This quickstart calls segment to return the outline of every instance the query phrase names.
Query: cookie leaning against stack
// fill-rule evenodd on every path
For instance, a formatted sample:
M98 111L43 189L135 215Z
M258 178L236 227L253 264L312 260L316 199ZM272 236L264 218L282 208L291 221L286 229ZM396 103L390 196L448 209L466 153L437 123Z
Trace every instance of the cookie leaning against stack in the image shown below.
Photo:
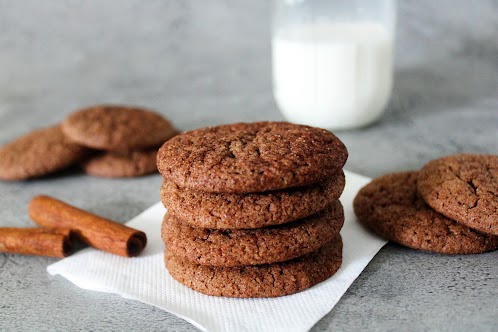
M339 139L326 130L281 122L260 122L235 124L200 129L180 134L164 144L158 152L157 167L165 179L161 191L161 200L168 209L162 228L162 238L165 243L165 265L174 278L193 289L209 295L235 297L273 297L291 294L307 288L328 278L338 270L342 261L342 242L339 232L345 219L339 199L345 184L342 168L347 158L347 150Z
M376 179L360 190L354 201L354 209L359 221L376 233L387 239L410 248L448 254L465 254L478 253L495 250L498 246L498 156L467 154L459 154L435 160L424 166L420 172L409 172L388 174Z

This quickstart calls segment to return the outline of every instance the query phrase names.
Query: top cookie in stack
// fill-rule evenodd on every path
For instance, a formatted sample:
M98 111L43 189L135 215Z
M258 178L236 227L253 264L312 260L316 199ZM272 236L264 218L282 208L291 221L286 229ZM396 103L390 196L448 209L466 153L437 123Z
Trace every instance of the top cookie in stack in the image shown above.
M193 289L212 295L239 297L266 297L290 294L311 286L327 278L339 268L342 257L342 244L339 233L344 221L343 211L338 199L344 188L345 181L342 168L347 158L347 150L338 138L326 130L281 122L261 122L257 123L243 123L200 129L180 134L163 145L158 153L158 169L165 179L161 191L161 199L168 209L162 228L162 236L166 246L165 263L172 276Z

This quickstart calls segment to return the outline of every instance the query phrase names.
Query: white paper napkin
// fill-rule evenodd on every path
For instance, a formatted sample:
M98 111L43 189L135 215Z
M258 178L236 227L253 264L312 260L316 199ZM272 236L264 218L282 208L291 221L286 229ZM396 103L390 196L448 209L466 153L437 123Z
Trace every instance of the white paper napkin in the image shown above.
M345 213L345 224L341 232L344 244L343 255L343 265L337 273L327 280L305 291L293 295L269 299L238 299L208 296L189 289L173 279L164 267L163 258L163 244L160 238L160 229L165 210L161 203L157 203L126 224L146 232L148 239L147 247L138 258L125 258L88 248L47 267L47 271L52 275L59 274L79 287L90 290L112 293L153 305L184 319L200 329L210 331L307 331L334 307L341 297L370 261L386 242L369 233L357 223L352 207L352 202L359 189L371 179L346 171L346 188L341 198Z

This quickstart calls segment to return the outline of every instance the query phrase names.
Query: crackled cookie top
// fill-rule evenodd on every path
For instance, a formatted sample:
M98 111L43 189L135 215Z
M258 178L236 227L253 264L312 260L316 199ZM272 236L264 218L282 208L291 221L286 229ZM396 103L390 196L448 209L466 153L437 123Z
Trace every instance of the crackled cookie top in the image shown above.
M37 130L29 134L23 136L0 148L0 179L9 180L21 180L46 175L67 167L81 160L89 153L88 149L72 142L63 135L60 125Z
M167 179L182 187L208 192L247 193L281 189L312 184L323 181L343 167L348 155L346 148L336 136L326 130L312 127L281 122L260 122L256 123L241 123L198 129L180 134L164 144L159 151L157 163L160 173Z
M165 252L165 264L171 276L188 287L207 295L246 298L277 297L292 294L308 288L332 276L340 267L342 263L342 238L338 234L334 239L319 249L306 255L284 262L253 266L231 267L221 267L205 266L189 262Z
M431 161L420 170L418 181L418 190L425 201L435 210L454 220L485 233L498 235L498 155L458 154Z
M285 223L306 217L323 209L329 204L340 197L345 185L345 174L341 171L320 183L304 187L298 187L261 193L236 194L224 193L209 193L183 188L170 181L164 180L161 190L161 199L165 206L181 219L195 227L223 229L238 229L257 228Z
M146 109L126 106L114 105L98 105L91 107L82 109L71 114L63 121L62 128L65 134L74 141L82 145L97 149L115 151L123 151L141 149L145 149L160 145L176 134L176 131L170 122L159 114Z
M417 194L417 172L387 174L372 181L359 191L353 203L355 212L360 222L384 238L411 248L449 254L461 254L478 253L493 250L498 247L498 237L480 233L456 222L431 209Z

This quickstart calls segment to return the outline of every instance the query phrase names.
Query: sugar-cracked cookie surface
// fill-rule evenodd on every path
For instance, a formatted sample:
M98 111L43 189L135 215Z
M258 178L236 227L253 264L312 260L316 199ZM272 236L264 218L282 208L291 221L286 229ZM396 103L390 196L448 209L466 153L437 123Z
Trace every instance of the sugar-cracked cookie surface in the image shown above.
M449 254L466 254L490 251L498 248L498 237L484 234L458 223L431 209L419 196L417 192L417 182L418 172L405 172L388 174L375 179L360 190L353 202L354 210L360 222L364 224L376 233L389 240L411 248Z
M172 277L178 281L195 290L208 295L243 298L268 297L274 297L288 295L307 289L332 276L340 267L342 263L342 240L340 234L331 241L315 252L284 262L254 266L232 267L216 267L199 265L182 260L165 252L165 265Z
M200 265L228 266L255 265L289 260L316 250L329 241L339 233L344 223L344 215L342 206L339 201L335 201L322 211L306 218L282 225L257 229L225 230L194 228L177 218L173 213L169 213L165 216L162 227L162 238L167 250L173 255Z
M62 126L64 134L74 141L82 145L101 150L114 151L125 151L141 149L146 149L163 144L167 140L177 133L171 122L159 114L144 108L116 105L98 105L85 108L72 113L63 121Z
M450 218L468 226L489 234L498 235L498 155L458 154L431 161L421 169L418 179L418 190L425 201L434 209Z
M338 173L345 163L348 155L344 144L333 134L323 129L281 122L259 122L257 123L242 123L204 128L183 133L166 142L160 149L158 155L158 169L166 179L186 188L208 192L245 193L268 191L313 184L323 181L333 174Z
M329 177L326 181L313 185L260 193L239 194L221 193L209 193L183 188L170 181L164 180L161 190L161 200L165 206L173 211L179 218L195 227L223 229L238 229L257 228L287 223L310 215L322 210L328 205L339 198L344 189L345 183L344 172L340 172Z
M79 145L69 140L63 133L60 124L46 128L36 130L26 135L22 136L0 148L0 179L9 180L22 180L42 176L56 172L80 161L89 154L89 149Z

